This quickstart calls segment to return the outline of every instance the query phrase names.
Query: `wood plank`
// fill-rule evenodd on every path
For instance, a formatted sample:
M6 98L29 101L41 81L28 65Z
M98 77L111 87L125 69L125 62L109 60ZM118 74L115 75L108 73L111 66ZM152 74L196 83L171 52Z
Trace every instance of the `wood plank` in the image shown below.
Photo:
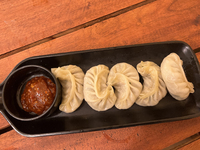
M198 150L200 147L200 139L197 140L179 149L180 150Z
M5 119L1 113L0 114L0 130L4 128L9 125L9 124L6 119Z
M11 0L7 1L0 1L0 43L1 49L0 54L2 54L23 46L53 35L57 33L62 32L69 29L92 20L96 19L100 17L114 12L127 7L138 3L142 1L142 0L106 0L101 0L101 4L98 0L78 0L74 1L68 0L59 0L59 2L55 0L47 1L49 0L20 0L16 2L15 0Z
M197 58L199 61L200 64L200 52L197 53L195 53Z
M141 7L118 16L104 21L96 24L87 28L85 28L58 38L18 53L9 57L4 58L0 60L0 67L3 71L0 72L0 82L2 82L17 63L24 59L32 56L39 55L57 53L90 49L128 45L143 43L155 42L173 40L181 40L186 42L194 49L200 46L200 29L199 27L200 21L198 22L199 19L200 1L193 0L189 1L185 0L181 1L171 0L170 1L164 0L160 0L147 5L148 6ZM179 7L175 6L179 5Z
M107 150L108 149L112 150L117 149L146 149L153 150L162 149L179 141L196 133L200 130L200 117L182 121L162 123L151 125L146 125L126 128L122 128L114 130L106 130L91 132L72 134L60 135L44 137L31 138L27 138L20 135L16 132L14 130L0 135L0 141L1 149L26 149L28 146L30 150L35 149L82 149L82 148L90 150L91 149L105 149L105 145Z
M186 148L187 146L188 145L194 142L195 142L195 141L200 139L200 135L199 132L195 134L189 137L188 137L185 139L174 144L169 146L169 147L162 149L165 150L171 150L183 148Z
M194 0L188 1L160 0L143 7L141 7L105 21L101 22L87 28L83 29L77 31L53 40L49 42L45 43L16 54L6 58L0 59L0 67L3 71L0 72L0 82L2 82L14 67L18 63L22 60L31 56L65 52L99 48L105 47L109 47L127 45L142 43L154 42L170 40L181 40L186 42L191 45L192 48L200 47L200 31L198 19L200 13L198 13L200 9L200 2ZM5 123L6 127L9 124ZM179 5L179 7L175 6ZM163 7L156 7L161 6Z

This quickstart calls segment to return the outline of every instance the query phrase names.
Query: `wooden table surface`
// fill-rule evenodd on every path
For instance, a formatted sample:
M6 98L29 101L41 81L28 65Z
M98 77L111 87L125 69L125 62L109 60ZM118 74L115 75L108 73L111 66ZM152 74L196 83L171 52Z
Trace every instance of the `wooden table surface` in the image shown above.
M8 0L10 1L2 0L0 3L0 56L0 82L3 82L14 67L21 61L28 57L49 54L77 51L110 47L157 42L178 40L188 43L194 51L199 61L200 59L200 24L200 1L196 0L114 0L78 0L74 1L68 0ZM0 113L0 149L6 150L25 149L63 149L61 150L70 149L130 149L177 149L188 150L200 148L199 130L200 132L200 117L185 120L145 125L116 129L70 134L30 138L22 136L12 129L4 117Z

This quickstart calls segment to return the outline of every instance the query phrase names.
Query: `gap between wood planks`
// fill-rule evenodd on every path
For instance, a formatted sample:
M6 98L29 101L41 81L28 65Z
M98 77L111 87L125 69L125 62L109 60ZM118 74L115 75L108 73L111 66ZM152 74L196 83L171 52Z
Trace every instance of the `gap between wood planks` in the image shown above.
M10 131L14 129L9 125L0 130L0 136L2 134Z
M200 52L200 47L195 49L194 48L194 53L196 53Z
M30 48L52 40L68 34L84 28L91 26L95 24L106 20L117 16L123 14L127 12L143 6L153 2L157 0L146 0L141 2L130 6L119 10L104 16L98 18L85 23L74 27L58 33L53 35L37 41L24 46L10 51L6 53L0 55L0 59L2 59L4 58L12 55L23 51Z
M163 149L164 150L177 150L195 141L199 139L200 139L200 133L197 133L181 141L179 141L179 142L172 145L168 147Z

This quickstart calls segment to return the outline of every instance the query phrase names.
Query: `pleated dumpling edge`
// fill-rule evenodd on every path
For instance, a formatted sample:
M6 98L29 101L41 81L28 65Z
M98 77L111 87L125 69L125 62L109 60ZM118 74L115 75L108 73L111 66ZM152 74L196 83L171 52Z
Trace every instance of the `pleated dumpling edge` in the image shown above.
M60 81L62 88L62 99L61 103L59 107L60 110L66 113L70 113L76 111L74 110L78 109L82 102L84 97L83 88L84 77L84 73L81 68L75 65L69 65L65 66L56 68L52 68L51 70L55 77Z

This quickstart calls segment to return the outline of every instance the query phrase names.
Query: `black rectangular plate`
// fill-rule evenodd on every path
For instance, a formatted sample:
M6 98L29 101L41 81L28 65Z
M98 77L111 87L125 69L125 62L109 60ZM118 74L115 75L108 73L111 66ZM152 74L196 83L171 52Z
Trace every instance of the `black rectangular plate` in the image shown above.
M126 110L119 110L114 107L108 111L102 112L98 112L89 107L89 105L84 101L78 109L74 113L67 114L58 110L51 116L37 121L25 122L19 121L13 118L3 109L1 112L15 130L23 136L31 137L52 135L73 133L98 130L132 126L155 123L162 122L179 120L192 118L200 115L200 72L198 60L190 46L183 42L177 41L170 42L154 43L129 46L109 48L76 52L49 55L33 57L24 60L17 65L13 70L26 65L34 64L43 66L50 70L52 68L71 64L76 65L82 68L85 73L90 68L96 65L102 64L106 65L110 68L117 63L123 62L127 62L135 67L141 61L152 61L160 65L164 57L173 52L177 53L183 61L183 67L188 80L194 84L195 93L189 95L187 99L183 101L178 101L172 98L169 94L160 101L158 105L151 107L142 107L135 104L130 108Z

